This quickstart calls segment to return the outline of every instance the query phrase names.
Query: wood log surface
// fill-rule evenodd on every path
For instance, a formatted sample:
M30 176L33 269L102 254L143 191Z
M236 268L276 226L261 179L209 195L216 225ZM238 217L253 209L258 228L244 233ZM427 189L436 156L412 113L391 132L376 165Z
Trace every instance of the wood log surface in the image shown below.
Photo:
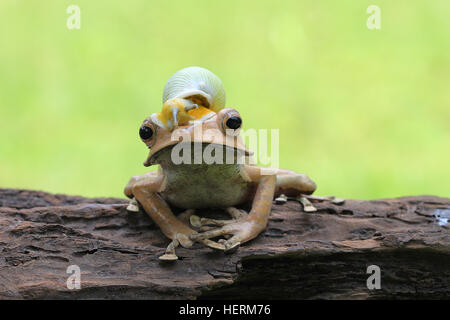
M259 237L241 246L235 253L225 254L196 243L192 248L177 248L178 261L171 263L159 261L169 242L144 212L132 213L126 211L127 199L111 198L87 198L27 190L0 189L0 299L406 299L448 299L450 295L450 243L448 219L450 215L450 199L431 196L419 196L367 201L347 200L341 205L325 202L313 203L319 211L306 214L298 202L289 201L281 206L274 203L268 227ZM72 265L79 266L81 273L81 289L67 288L67 268ZM381 269L381 289L369 290L366 283L369 276L367 269L372 264ZM198 215L228 218L221 210L203 210Z

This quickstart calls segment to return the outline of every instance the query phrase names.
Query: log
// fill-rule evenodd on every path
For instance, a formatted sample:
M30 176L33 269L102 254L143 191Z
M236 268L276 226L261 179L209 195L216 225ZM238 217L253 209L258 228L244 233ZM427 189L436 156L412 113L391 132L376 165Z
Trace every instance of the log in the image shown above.
M342 205L325 202L315 203L318 212L306 213L298 202L290 201L283 205L274 204L268 226L259 237L241 246L234 254L223 254L197 243L190 249L180 248L176 250L180 260L170 263L159 260L169 242L144 212L132 213L126 211L128 200L115 198L87 198L26 190L0 189L0 299L281 299L448 299L450 295L450 247L449 226L446 222L450 211L450 199L431 196L407 197L366 201L348 200ZM71 265L79 266L81 273L81 289L67 287L68 269ZM371 273L366 269L372 265L380 267L381 289L369 289L367 283ZM208 216L227 218L222 211L206 210L199 213Z

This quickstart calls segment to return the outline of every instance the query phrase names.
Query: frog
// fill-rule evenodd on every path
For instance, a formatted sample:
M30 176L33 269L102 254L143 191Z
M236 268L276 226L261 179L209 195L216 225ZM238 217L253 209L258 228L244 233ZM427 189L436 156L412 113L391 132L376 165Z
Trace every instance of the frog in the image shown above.
M260 167L251 162L252 151L244 144L241 134L243 120L238 110L224 106L224 87L219 78L207 69L196 67L188 67L174 74L166 84L163 96L163 110L159 113L154 113L145 119L139 128L139 137L150 150L144 166L156 166L157 170L131 177L124 190L125 195L131 199L127 209L132 212L143 209L166 237L171 240L160 260L169 261L179 260L175 250L179 246L190 248L195 243L200 243L210 248L228 253L236 251L239 246L256 238L266 228L274 199L285 200L293 197L301 199L306 208L313 208L307 198L313 194L317 187L315 182L306 174L284 169ZM231 218L223 220L197 216L197 212L208 208L224 210ZM172 207L184 210L179 215L175 215ZM241 207L248 203L250 210L246 211Z

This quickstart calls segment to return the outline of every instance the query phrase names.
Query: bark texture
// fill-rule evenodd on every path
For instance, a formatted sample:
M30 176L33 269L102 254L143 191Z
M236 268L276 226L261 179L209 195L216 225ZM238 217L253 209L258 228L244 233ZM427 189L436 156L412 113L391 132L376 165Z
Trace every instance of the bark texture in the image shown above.
M270 221L264 233L254 240L241 246L236 253L227 255L196 244L190 249L176 249L180 260L173 263L161 262L157 259L164 251L169 242L144 212L130 213L126 211L127 200L111 198L86 198L26 190L0 189L0 299L7 299L297 299L350 299L417 298L448 299L450 295L450 248L449 225L444 223L450 212L450 199L431 196L409 197L368 201L347 200L344 205L336 205L329 202L315 203L319 211L306 214L299 203L290 201L283 205L273 205ZM381 271L381 289L369 290L365 282L369 276L366 272L369 265L379 266ZM66 285L69 265L78 265L81 271L81 289L69 290ZM202 211L199 215L229 218L220 211Z

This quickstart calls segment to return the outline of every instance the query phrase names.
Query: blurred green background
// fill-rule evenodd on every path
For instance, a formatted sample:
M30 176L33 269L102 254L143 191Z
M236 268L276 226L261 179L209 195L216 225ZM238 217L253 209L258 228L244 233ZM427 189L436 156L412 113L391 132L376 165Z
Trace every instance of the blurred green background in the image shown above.
M0 0L0 187L28 188L89 196L123 196L122 191L130 176L147 172L142 164L148 152L138 136L138 128L145 117L160 110L163 85L172 74L183 67L196 65L208 68L222 78L227 91L227 105L238 109L243 117L245 128L280 128L280 166L308 174L318 185L317 194L363 199L424 194L450 196L450 0L387 1L272 1L212 0L182 1ZM67 8L71 3L81 7L81 30L66 29ZM381 8L381 30L368 30L366 8L373 3Z

